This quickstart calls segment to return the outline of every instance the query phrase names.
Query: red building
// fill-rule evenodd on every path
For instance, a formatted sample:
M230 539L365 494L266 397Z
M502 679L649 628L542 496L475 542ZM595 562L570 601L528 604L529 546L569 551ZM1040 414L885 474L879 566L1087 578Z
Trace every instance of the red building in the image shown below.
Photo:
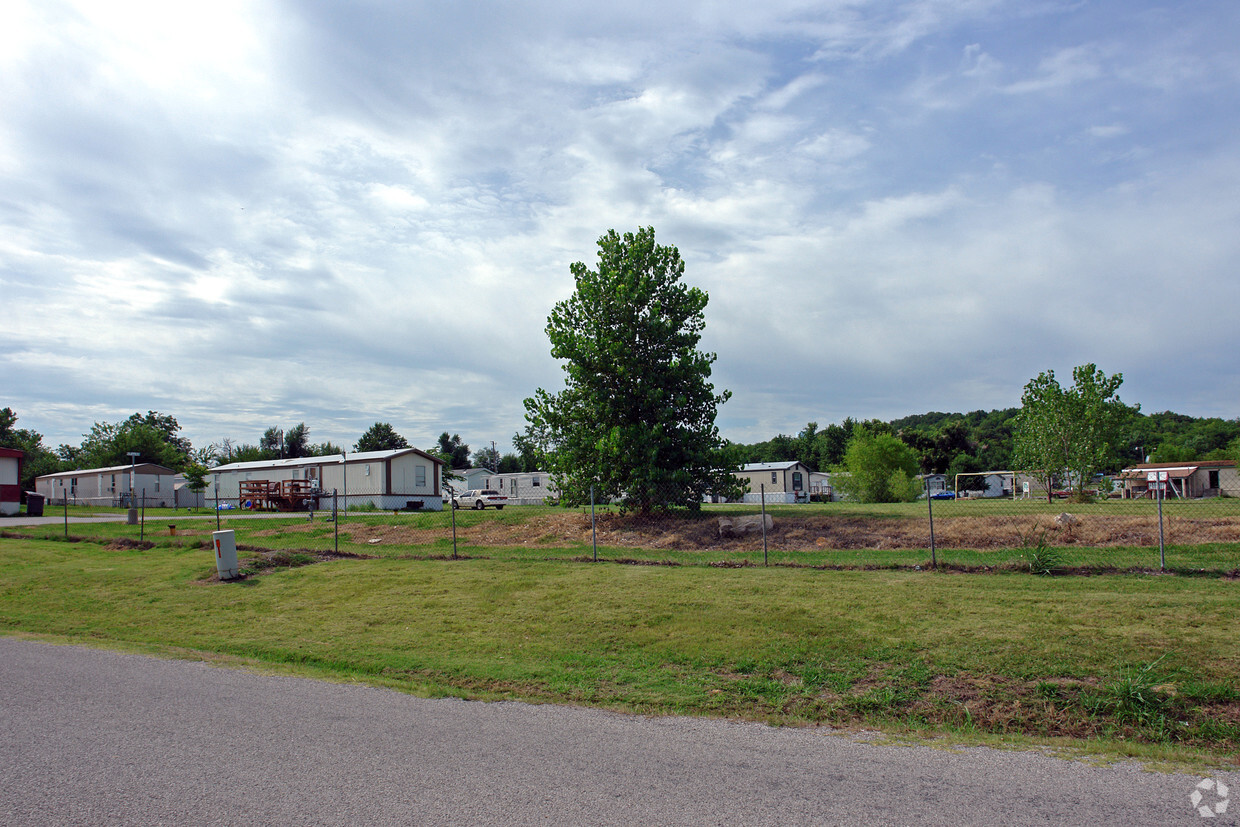
M16 515L20 511L21 489L20 483L22 459L24 455L22 451L16 449L0 447L0 515Z

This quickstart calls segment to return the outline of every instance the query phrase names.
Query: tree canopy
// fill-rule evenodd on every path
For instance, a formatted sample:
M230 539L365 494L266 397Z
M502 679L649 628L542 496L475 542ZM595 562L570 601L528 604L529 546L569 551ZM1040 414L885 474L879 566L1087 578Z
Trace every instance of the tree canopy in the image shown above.
M470 449L468 444L463 443L459 434L450 435L445 431L438 437L437 450L431 451L446 463L448 470L458 470L470 468Z
M361 435L354 446L356 451L361 452L404 449L410 446L405 438L395 431L390 423L382 422L376 422Z
M536 445L568 504L588 502L592 486L598 499L618 498L642 512L675 506L697 509L706 493L738 493L738 484L724 464L723 447L715 422L718 407L730 397L729 391L716 394L709 380L715 356L696 349L705 325L706 292L682 283L684 264L676 247L656 245L654 228L648 226L622 236L612 229L598 240L598 266L593 270L580 261L570 266L576 287L572 297L555 305L546 328L553 357L563 361L566 388L555 395L540 388L525 403L528 428L518 448Z
M832 486L846 498L854 501L868 503L908 502L917 498L921 488L916 478L918 471L918 455L914 449L890 433L875 432L863 426L855 429L846 449L843 462L832 477Z
M174 417L149 410L146 415L135 413L125 420L117 423L96 422L78 447L62 445L60 449L61 459L71 468L108 467L132 464L128 452L137 452L136 463L153 463L179 471L190 461L189 455L192 449L189 440L179 436L180 426Z

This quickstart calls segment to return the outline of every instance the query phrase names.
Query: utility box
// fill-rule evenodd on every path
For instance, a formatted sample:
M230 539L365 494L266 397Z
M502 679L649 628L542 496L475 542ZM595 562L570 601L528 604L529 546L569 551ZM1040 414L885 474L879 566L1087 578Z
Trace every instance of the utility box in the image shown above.
M215 551L218 575L220 580L230 580L239 577L239 571L234 529L213 532L213 546Z
M34 517L40 517L44 515L44 495L34 492L26 492L27 504L27 516Z

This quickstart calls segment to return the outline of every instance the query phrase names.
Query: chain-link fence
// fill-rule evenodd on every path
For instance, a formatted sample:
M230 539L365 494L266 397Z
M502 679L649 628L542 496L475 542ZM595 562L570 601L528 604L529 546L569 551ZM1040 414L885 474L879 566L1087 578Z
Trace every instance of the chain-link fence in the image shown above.
M316 490L290 499L218 498L218 508L191 511L156 508L139 496L116 533L144 542L176 536L178 544L208 542L213 531L231 529L244 553L302 552L329 555L605 560L652 564L738 566L807 566L823 568L949 568L980 570L1039 566L1046 571L1162 570L1240 574L1240 487L1224 476L1217 487L1198 491L1186 474L1162 480L1156 476L1121 491L1078 497L1065 490L1035 497L1018 484L968 492L967 497L929 482L915 502L874 504L844 501L763 486L739 502L703 502L697 510L654 508L646 512L627 507L622 498L594 497L594 502L570 504L551 495L544 481L539 496L510 497L490 488L457 493L455 498L360 494ZM88 516L81 506L55 499L46 504L47 517L63 518L66 537L73 517Z
M787 565L827 568L925 568L997 569L1041 565L1047 570L1155 570L1240 572L1240 491L1224 486L1201 497L1169 484L1148 486L1136 496L1075 496L1061 492L1039 498L1004 489L1000 495L956 497L953 491L932 490L914 502L882 504L812 500L798 492L764 489L744 502L703 502L699 510L631 510L619 499L572 505L548 503L547 498L508 498L494 493L438 502L410 501L404 508L384 509L371 496L324 492L286 512L264 504L222 501L209 527L184 521L182 534L232 528L242 549L288 550L341 555L606 560L653 564L738 566Z

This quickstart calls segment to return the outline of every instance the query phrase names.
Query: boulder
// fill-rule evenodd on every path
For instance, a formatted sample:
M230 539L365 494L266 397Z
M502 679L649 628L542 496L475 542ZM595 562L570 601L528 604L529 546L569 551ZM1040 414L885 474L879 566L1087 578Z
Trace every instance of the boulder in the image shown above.
M1055 524L1062 527L1069 527L1077 524L1080 521L1074 515L1064 512L1055 517L1054 520Z
M719 517L719 536L724 537L738 537L753 534L761 534L763 530L763 523L765 519L765 529L769 532L773 527L773 518L769 515L762 515L742 515L734 517Z

